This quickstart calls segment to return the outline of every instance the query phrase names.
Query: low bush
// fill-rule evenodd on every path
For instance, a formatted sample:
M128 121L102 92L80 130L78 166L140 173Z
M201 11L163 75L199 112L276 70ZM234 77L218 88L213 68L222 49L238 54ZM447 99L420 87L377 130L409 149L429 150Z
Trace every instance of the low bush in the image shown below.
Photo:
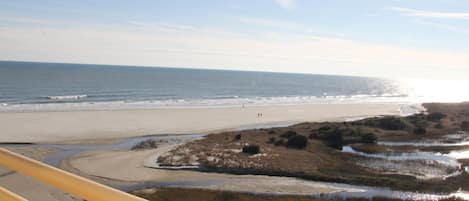
M269 144L273 144L278 140L274 137L273 137L269 138L270 139L266 142Z
M138 143L130 148L132 149L130 150L137 150L150 149L154 149L158 147L156 141L152 139L149 139Z
M281 146L285 144L285 140L281 139L277 140L274 144L276 146Z
M424 120L427 119L427 115L426 115L422 113L418 113L418 114L411 115L404 118L412 122L413 123L419 122Z
M344 144L344 140L343 137L342 132L339 131L341 130L336 129L328 135L327 135L325 139L328 146L332 147L333 148L341 150Z
M383 117L378 120L378 126L381 128L388 130L402 130L406 128L406 125L404 121L400 118L396 117Z
M268 133L269 134L275 134L277 133L273 130L269 130Z
M260 152L260 148L259 145L247 145L243 147L242 150L243 153L252 155L257 154Z
M316 133L312 133L307 137L310 139L318 139L318 134Z
M301 135L296 135L291 137L290 137L287 142L286 145L289 149L290 148L302 149L305 148L307 146L308 140L305 136Z
M287 139L291 137L295 136L298 134L294 131L290 130L280 135L280 137L287 138Z
M367 134L363 134L361 137L361 141L364 143L376 143L377 141L377 140L376 136L372 133L365 133Z
M419 135L425 134L426 133L426 129L423 127L417 127L413 129L413 133Z
M234 140L237 141L241 140L241 134L237 134L236 136L235 134Z
M469 122L467 121L463 121L461 124L461 129L464 131L469 131Z
M435 113L431 113L427 115L427 120L437 122L446 117L446 115L442 113L438 112L433 112Z
M318 131L324 131L329 130L332 128L328 126L323 126L319 128Z
M443 127L442 123L441 122L437 123L434 127L440 129L444 128Z

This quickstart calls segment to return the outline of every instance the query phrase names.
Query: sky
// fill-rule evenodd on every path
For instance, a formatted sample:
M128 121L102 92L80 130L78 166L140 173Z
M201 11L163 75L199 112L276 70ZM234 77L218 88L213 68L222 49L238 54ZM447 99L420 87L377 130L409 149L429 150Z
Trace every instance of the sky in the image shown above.
M469 0L254 0L200 0L196 1L172 0L165 1L149 0L132 1L110 0L58 0L54 1L0 0L0 60L127 65L265 71L369 76L401 78L469 80Z

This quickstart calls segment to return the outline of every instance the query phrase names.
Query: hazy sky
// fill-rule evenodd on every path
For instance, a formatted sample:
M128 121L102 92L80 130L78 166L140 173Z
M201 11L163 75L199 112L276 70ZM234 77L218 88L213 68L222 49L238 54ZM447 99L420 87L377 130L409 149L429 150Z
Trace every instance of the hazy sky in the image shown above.
M143 1L94 0L84 1L61 0L49 1L0 0L0 60L42 61L57 62L183 67L247 70L395 77L410 77L438 79L469 79L469 0L311 0L307 1L289 0L175 1Z

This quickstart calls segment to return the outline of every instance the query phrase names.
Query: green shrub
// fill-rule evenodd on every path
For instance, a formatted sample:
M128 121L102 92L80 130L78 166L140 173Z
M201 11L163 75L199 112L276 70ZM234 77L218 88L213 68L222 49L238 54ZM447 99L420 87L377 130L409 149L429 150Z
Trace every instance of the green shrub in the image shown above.
M308 140L305 136L301 135L296 135L291 137L290 137L287 142L286 146L289 148L303 149L304 148L307 146Z
M266 142L269 144L273 144L277 141L275 137L273 137L269 138L270 139Z
M285 141L282 139L277 140L274 144L276 146L281 146L285 144Z
M419 114L416 114L409 116L406 117L404 118L414 123L419 122L426 119L427 118L425 114L421 113L417 113Z
M402 130L406 128L406 125L401 118L393 117L383 117L378 120L378 126L381 128L388 130Z
M237 141L241 140L241 134L237 134L236 136L235 134L234 140Z
M467 121L463 121L461 124L461 129L464 131L469 131L469 122Z
M435 113L431 113L427 115L427 120L437 122L446 117L446 115L442 113L438 112L433 112Z
M343 146L344 142L343 136L341 131L340 133L340 130L336 129L334 131L329 133L325 138L327 145L333 148L341 150Z
M310 139L318 139L318 134L316 133L312 133L307 137Z
M361 136L361 141L364 143L376 143L377 141L377 140L376 136L372 133L367 133Z
M320 131L324 131L329 130L332 128L328 126L324 126L322 127L321 127L317 130Z
M260 148L259 145L247 145L243 147L242 150L243 153L252 155L257 154L260 152Z
M298 134L294 131L290 130L280 135L280 137L287 138L287 139L291 137L295 136Z
M419 135L425 134L426 133L426 129L423 127L417 127L413 129L413 133Z

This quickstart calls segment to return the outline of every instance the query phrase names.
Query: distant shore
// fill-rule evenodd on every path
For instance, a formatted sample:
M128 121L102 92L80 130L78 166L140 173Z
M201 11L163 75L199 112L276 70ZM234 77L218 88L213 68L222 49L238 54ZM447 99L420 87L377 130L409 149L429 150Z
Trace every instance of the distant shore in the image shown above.
M136 110L83 111L43 112L0 112L0 142L51 142L72 141L121 138L146 135L161 134L209 133L219 131L253 127L264 125L271 127L277 124L282 125L308 121L343 121L356 118L379 115L401 115L401 105L396 103L368 103L364 104L321 104L299 105L237 107L217 108L179 108Z

